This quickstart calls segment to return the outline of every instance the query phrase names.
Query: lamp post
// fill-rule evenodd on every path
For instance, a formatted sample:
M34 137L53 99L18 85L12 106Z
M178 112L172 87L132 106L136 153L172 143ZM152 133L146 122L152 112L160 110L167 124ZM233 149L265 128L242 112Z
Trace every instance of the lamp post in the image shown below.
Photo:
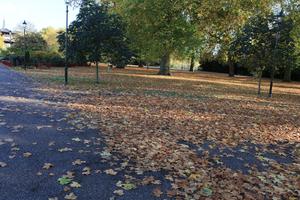
M273 94L273 86L274 82L275 70L275 63L272 65L271 72L270 88L269 93L269 98L272 98ZM278 48L278 44L280 37L280 32L276 32L275 39L275 46L274 53L274 57L275 59L277 48Z
M68 83L68 34L69 18L69 10L70 0L65 0L66 8L66 24L65 41L65 85L69 84Z
M283 11L281 10L276 17L275 22L273 29L277 30L276 31L275 36L275 43L274 54L274 58L279 56L277 52L278 48L278 44L280 39L281 34L280 36L281 21L282 22ZM270 87L269 92L269 98L272 98L273 94L273 89L274 79L276 68L275 69L275 64L276 63L272 64L271 73ZM277 61L276 64L277 66Z
M22 23L24 30L24 68L26 71L27 59L27 54L26 56L27 52L26 53L27 49L26 45L27 47L26 42L26 33L27 23L24 19L24 22Z

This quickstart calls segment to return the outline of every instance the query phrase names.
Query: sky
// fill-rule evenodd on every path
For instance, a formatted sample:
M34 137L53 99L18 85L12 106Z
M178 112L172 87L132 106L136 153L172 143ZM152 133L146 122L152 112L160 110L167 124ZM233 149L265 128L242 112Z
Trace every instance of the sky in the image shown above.
M37 30L41 30L43 28L51 26L57 28L65 28L65 17L66 13L65 0L0 0L0 29L3 25L3 19L5 22L6 28L13 30L21 23L25 20L33 24ZM70 8L70 21L73 21L75 19L79 9Z

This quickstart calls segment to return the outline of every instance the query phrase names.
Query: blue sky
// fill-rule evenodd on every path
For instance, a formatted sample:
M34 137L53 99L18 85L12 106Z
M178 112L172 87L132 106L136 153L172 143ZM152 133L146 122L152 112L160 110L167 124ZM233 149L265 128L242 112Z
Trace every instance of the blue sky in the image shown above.
M39 30L45 27L52 26L52 27L61 28L65 27L65 0L0 0L0 26L2 29L3 20L5 18L6 28L13 29L19 24L25 20L30 22L34 24L35 28ZM71 21L75 19L77 12L78 14L78 9L70 8L70 19Z

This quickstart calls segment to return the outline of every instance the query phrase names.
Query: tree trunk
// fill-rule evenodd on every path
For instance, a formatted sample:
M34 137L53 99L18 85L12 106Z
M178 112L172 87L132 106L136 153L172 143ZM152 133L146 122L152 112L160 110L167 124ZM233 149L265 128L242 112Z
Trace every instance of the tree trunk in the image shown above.
M144 68L144 66L142 62L143 61L139 61L138 66L140 68Z
M273 65L271 69L271 73L270 77L271 77L270 81L270 85L269 96L271 99L273 96L273 88L275 73L275 66Z
M235 75L235 69L234 64L230 62L229 65L229 77L234 77Z
M261 96L261 90L262 76L263 70L261 70L263 69L259 70L258 75L259 80L258 83L258 96Z
M287 82L291 82L291 78L292 72L291 66L287 66L285 69L284 73L284 77L283 81Z
M235 68L234 63L230 57L228 61L229 69L229 77L234 77L235 75Z
M171 75L170 70L170 55L171 54L167 53L163 56L162 55L160 66L160 70L158 74L161 75L166 75L170 76Z
M97 60L96 65L96 83L99 84L100 83L99 78L99 64Z
M194 72L195 60L195 56L194 53L191 57L190 70L190 72Z

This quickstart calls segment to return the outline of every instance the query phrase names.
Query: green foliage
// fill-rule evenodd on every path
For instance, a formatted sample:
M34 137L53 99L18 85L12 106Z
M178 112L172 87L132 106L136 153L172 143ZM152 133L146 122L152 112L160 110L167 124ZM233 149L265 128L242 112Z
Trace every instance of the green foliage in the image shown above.
M45 41L40 33L29 33L24 36L22 35L17 35L15 41L15 42L10 49L10 51L17 55L24 55L24 53L25 49L30 52L39 51L46 51L48 50L48 46L46 41Z
M263 2L259 0L232 0L208 1L210 0L198 1L189 0L181 1L171 0L167 1L163 0L159 0L154 3L150 0L137 0L133 1L127 0L116 0L116 8L117 12L121 13L129 24L128 29L128 33L133 40L133 45L142 58L151 60L155 60L159 58L163 61L162 64L168 64L166 58L170 57L169 54L182 55L192 57L195 53L199 55L199 50L203 51L207 46L214 47L219 44L222 50L227 54L230 43L234 40L235 34L244 24L253 13L266 11L270 9L270 3L273 0L267 0Z
M76 20L70 25L69 32L69 47L68 58L73 61L84 58L88 61L93 62L110 62L117 65L126 65L129 61L133 54L128 47L129 42L125 35L125 25L119 15L108 13L108 5L104 3L97 3L93 0L86 0L82 2L79 13ZM64 52L65 44L65 37L64 33L61 33L58 38L60 45L60 50Z
M238 61L230 49L230 47L235 40L237 35L251 16L259 14L264 15L271 13L272 7L274 0L267 0L263 1L259 0L230 0L232 1L225 0L221 0L217 2L213 1L208 1L196 3L195 10L196 20L198 21L199 25L206 35L206 39L205 41L208 48L201 52L201 57L212 59L216 59L217 58L219 62L225 63L233 67L233 63ZM233 72L234 68L231 68L233 70L229 70L230 75L233 76Z
M69 64L73 64L84 65L87 63L87 57L85 56L85 52L83 51L82 50L79 44L79 43L73 35L72 31L69 36L68 45L68 60ZM66 54L65 53L65 32L59 32L57 38L59 45L59 52Z
M295 42L291 36L291 34L294 25L292 20L281 13L279 16L271 15L267 17L260 16L256 16L252 17L243 29L243 30L238 36L238 37L231 47L230 51L235 53L235 54L243 64L244 64L254 71L261 71L265 69L269 70L274 66L276 71L280 70L284 71L290 74L286 74L286 79L290 79L292 70L296 65L296 57L295 50L296 52ZM278 38L276 42L276 34Z
M180 53L184 52L186 48L190 48L193 46L198 47L200 43L197 43L198 33L196 28L191 21L187 4L191 1L177 1L169 0L171 1L159 0L154 3L150 0L146 0L144 1L117 1L117 10L124 17L128 24L128 34L133 41L133 45L136 50L147 59L151 60L155 60L164 56L167 54Z
M64 60L60 55L59 53L51 51L36 51L31 54L31 65L37 66L41 65L52 66L64 66Z

